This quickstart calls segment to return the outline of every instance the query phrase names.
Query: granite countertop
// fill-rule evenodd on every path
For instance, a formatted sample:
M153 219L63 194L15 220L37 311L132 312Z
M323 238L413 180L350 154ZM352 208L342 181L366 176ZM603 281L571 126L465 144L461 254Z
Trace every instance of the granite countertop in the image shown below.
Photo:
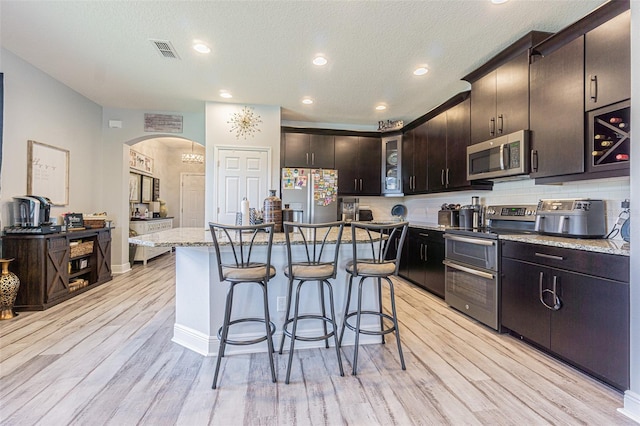
M542 245L573 249L625 256L630 256L630 244L622 240L608 239L589 239L569 238L549 235L529 234L506 234L498 236L500 240L504 240L521 242ZM446 231L453 228L430 222L422 222L410 221L410 227L432 230Z
M630 244L622 240L608 239L588 239L570 238L546 235L528 234L522 235L499 235L501 240L513 241L534 244L580 250L626 256L630 256Z
M131 216L130 221L134 222L137 221L154 221L161 220L172 219L175 217L165 217L147 218L140 218L132 217Z
M128 243L151 247L206 247L213 246L213 240L209 229L195 228L175 228L167 230L128 238ZM273 245L286 245L286 238L284 232L274 233L273 240ZM341 240L341 244L350 244L352 241L352 234L350 228L345 227ZM357 230L356 237L356 242L365 242L369 241L367 234L361 230ZM265 233L259 233L257 238L258 244L266 244L268 235ZM332 244L335 244L337 240L337 231L333 230L330 234L327 241ZM302 244L302 237L298 234L293 234L292 244ZM227 245L223 241L219 245Z

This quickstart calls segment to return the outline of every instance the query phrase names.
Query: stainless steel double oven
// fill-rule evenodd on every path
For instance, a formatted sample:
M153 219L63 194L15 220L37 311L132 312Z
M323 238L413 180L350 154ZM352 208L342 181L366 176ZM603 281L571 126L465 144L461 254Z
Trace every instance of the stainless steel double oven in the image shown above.
M500 272L499 268L500 256L499 234L529 233L534 231L536 205L515 205L513 206L487 206L485 213L487 226L474 229L449 229L445 234L445 301L454 308L496 330L500 330Z

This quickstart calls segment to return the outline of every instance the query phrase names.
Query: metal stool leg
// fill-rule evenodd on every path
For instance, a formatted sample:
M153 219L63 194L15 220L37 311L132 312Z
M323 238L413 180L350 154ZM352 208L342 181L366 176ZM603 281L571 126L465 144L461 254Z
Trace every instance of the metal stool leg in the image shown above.
M323 285L323 281L318 281L318 287L320 299L322 317L326 318L326 313L325 302ZM326 321L323 321L323 329L325 337L328 334ZM328 337L325 341L325 348L329 348L329 339Z
M283 323L282 338L280 344L279 353L281 356L283 352L284 342L286 337L285 333L285 329L286 325L290 318L290 313L292 294L293 284L293 280L294 279L290 278L288 284L288 288L286 298L286 303L285 318Z
M268 302L267 283L265 282L260 283L263 291L264 312L265 318L265 324L267 341L272 379L274 383L277 381L273 356L274 350L271 328L270 316L269 311Z
M383 312L382 295L382 280L379 276L377 279L378 289L378 305L380 314L384 313ZM380 330L384 332L384 319L382 315L380 315ZM382 345L386 343L384 334L381 334Z
M227 297L225 307L225 311L224 316L221 336L216 365L212 387L212 389L216 389L217 385L217 382L221 360L224 355L228 334L231 312L233 296L234 284L231 284L229 289L227 293Z
M359 282L358 295L358 300L356 320L355 335L354 359L352 371L352 375L357 375L357 362L359 345L360 327L361 320L362 302L362 289L363 283L366 278L362 277Z
M347 285L347 295L345 303L344 314L340 334L338 341L340 346L342 345L342 341L346 325L347 317L349 313L349 309L351 297L352 287L353 275L350 275L349 281Z
M340 347L337 335L337 325L335 319L335 312L334 305L333 290L332 286L329 282L325 280L325 282L328 288L329 294L330 303L331 323L333 330L333 334L338 363L339 367L340 375L344 377L344 372L340 352Z
M393 320L398 349L401 363L402 370L406 370L404 358L402 350L399 330L397 318L395 299L394 291L394 287L392 281L388 278L385 279L389 282L390 290L390 295L392 311Z
M296 334L298 318L299 310L299 297L302 283L305 281L300 281L297 286L296 291L295 301L294 308L294 315L292 325L290 349L288 360L287 370L285 382L288 385L290 381L290 375L293 358L295 339L296 341Z

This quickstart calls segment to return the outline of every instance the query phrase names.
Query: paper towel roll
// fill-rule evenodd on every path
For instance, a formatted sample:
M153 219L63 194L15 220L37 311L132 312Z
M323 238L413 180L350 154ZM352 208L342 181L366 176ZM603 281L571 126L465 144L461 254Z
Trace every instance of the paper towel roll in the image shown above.
M241 203L242 223L243 227L245 225L249 225L250 223L250 211L249 202L246 197L244 197Z

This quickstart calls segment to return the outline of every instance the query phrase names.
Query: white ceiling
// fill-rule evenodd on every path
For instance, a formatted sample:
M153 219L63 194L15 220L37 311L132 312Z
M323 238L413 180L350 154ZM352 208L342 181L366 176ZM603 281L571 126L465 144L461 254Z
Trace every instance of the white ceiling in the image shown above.
M0 0L0 41L2 46L102 106L153 111L204 111L205 101L274 105L281 105L283 120L368 126L375 126L379 120L404 120L407 124L470 85L460 79L531 30L556 31L579 19L604 2L600 0L514 0L495 6L487 0L363 1L17 1ZM180 60L163 58L148 39L169 40L180 56ZM191 47L194 38L204 41L213 49L209 55L198 54ZM310 62L316 53L324 53L330 62L319 69ZM411 74L418 65L427 65L431 72L421 78ZM219 97L220 90L228 90L235 96L229 101ZM373 109L379 102L388 105L387 111L378 112ZM306 95L316 102L308 107L300 102Z

